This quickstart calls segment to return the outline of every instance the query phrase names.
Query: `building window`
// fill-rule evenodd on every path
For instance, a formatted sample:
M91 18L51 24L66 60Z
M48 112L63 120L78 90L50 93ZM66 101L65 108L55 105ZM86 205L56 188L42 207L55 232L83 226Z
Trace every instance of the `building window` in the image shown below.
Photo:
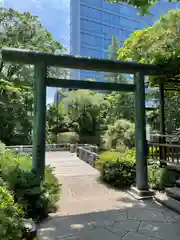
M83 17L87 18L91 20L100 21L101 19L101 11L97 10L99 9L94 9L90 7L82 5L81 6L81 17Z
M103 22L106 24L110 24L111 20L111 15L108 13L104 12L103 15Z
M104 49L107 50L108 50L110 43L111 45L111 40L107 39L104 39Z
M97 23L92 22L87 20L81 19L81 29L88 32L93 33L100 33L102 30L102 25L101 25Z
M136 8L129 6L121 5L120 12L121 14L132 17L137 16L138 12Z
M96 6L101 7L102 0L81 0L81 3L87 4L91 6ZM74 1L75 0L73 0L73 1Z
M102 47L102 38L94 36L94 46L97 47Z

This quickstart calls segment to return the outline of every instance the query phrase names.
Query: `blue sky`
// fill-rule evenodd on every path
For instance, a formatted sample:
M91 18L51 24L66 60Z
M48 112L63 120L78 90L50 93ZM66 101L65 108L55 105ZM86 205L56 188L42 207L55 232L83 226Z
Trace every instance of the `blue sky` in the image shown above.
M69 9L70 0L4 0L4 5L6 7L15 9L21 11L27 11L31 12L33 15L39 16L41 23L52 33L54 37L58 40L67 48L69 48L69 35L70 7ZM47 101L48 103L53 101L54 97L55 89L51 88L50 87L47 91ZM0 0L0 5L1 3L3 0Z

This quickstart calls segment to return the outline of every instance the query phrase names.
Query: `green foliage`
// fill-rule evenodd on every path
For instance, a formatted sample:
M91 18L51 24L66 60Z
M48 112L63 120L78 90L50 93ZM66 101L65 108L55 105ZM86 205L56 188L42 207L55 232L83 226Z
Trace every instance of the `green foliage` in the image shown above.
M159 153L159 148L151 147L149 147L149 153L152 154L152 153L156 154L156 152Z
M47 217L48 213L55 211L56 207L56 203L59 199L61 186L59 184L57 178L54 176L52 167L46 167L45 172L45 178L43 184L39 187L39 180L34 173L30 171L32 159L28 156L19 156L15 154L10 151L5 152L0 154L0 176L2 177L0 185L6 185L9 190L13 192L16 202L21 204L25 212L25 216L32 218L37 221L41 220L46 217Z
M79 137L77 133L73 132L65 132L63 133L59 133L58 136L58 142L56 143L69 143L74 144L79 142Z
M135 166L135 150L133 149L131 150L127 150L124 154L114 153L108 152L107 154L106 152L102 154L103 158L100 156L99 164L97 161L97 166L100 168L101 172L101 179L105 182L115 187L121 188L125 188L135 183L135 175L136 171ZM105 160L103 163L103 159Z
M35 219L33 220L39 221L47 217L49 212L54 212L56 209L56 203L59 199L60 193L60 184L59 186L58 181L56 178L53 174L53 169L49 167L46 167L45 175L45 179L42 185L40 187L39 184L39 180L33 172L18 171L20 172L15 180L14 187L14 192L16 201L22 205L25 211L26 217Z
M121 93L113 92L112 93L107 95L106 98L106 100L102 106L102 110L101 112L102 118L104 118L105 123L108 124L112 124L116 121L120 119L126 119L133 122L134 120L134 98L133 94L129 93L127 93L119 92Z
M172 170L170 170L166 168L160 168L159 165L153 164L155 165L149 166L148 171L148 176L149 184L152 189L156 189L161 190L165 189L167 187L172 187L175 183L177 179L178 179L180 175L179 173Z
M52 134L57 135L58 133L65 132L69 129L69 119L65 109L65 106L61 103L60 103L56 106L55 104L49 105L48 104L47 111L47 126L49 130Z
M56 203L60 200L60 196L61 186L58 182L58 180L55 176L53 172L54 172L54 169L52 167L48 166L47 166L45 170L45 177L44 181L43 186L42 186L45 191L44 196L47 200L47 211L48 213L55 212L56 210Z
M31 144L32 121L33 89L32 91L34 72L34 67L27 65L6 63L0 60L0 127L0 139L7 145ZM59 41L54 40L52 36L41 24L38 17L32 16L29 12L21 13L12 9L0 8L0 17L2 29L1 34L0 48L8 47L25 49L53 53L58 52L62 53L64 50ZM48 70L48 75L54 76L63 74L65 70L52 68Z
M10 239L17 240L21 239L22 236L23 222L22 223L23 212L21 208L18 204L15 204L13 197L9 191L5 188L0 186L0 239L3 240L8 240Z
M96 168L100 170L104 164L110 162L114 162L118 161L119 157L120 157L120 153L119 152L111 151L106 151L102 153L101 153L98 160L97 160L95 164Z
M133 164L129 161L126 161L120 160L118 161L109 163L105 163L102 168L101 171L101 176L102 180L112 185L113 186L120 188L123 188L128 187L135 183L135 172L136 174L135 168L135 164Z
M160 82L167 81L170 79L175 80L179 77L179 70L180 48L178 43L180 38L180 27L179 29L180 21L180 10L170 10L167 14L160 17L160 20L155 23L152 27L148 27L147 29L139 30L133 33L132 34L129 39L126 40L123 46L123 48L119 49L119 54L118 59L129 60L145 63L150 63L162 65L166 64L169 70L169 74L161 77L157 76L149 78L151 84L156 84Z
M171 84L170 80L178 80L180 72L179 73L180 50L179 42L180 40L180 10L170 10L166 15L162 15L159 20L153 26L146 29L135 31L125 42L122 48L119 49L118 59L127 61L129 60L142 63L151 63L160 65L166 65L167 69L169 73L162 77L158 76L148 77L150 87L151 86L155 86L161 82L168 81L168 88L174 88L175 86L173 81ZM165 119L166 131L171 134L173 130L175 130L180 127L180 121L179 100L179 92L169 92L165 91ZM155 109L157 110L152 111L149 117L152 125L154 129L159 129L159 109ZM159 90L154 90L152 94L153 99L159 99ZM159 101L157 100L157 107L160 105Z
M115 149L121 148L123 146L132 147L134 146L135 136L135 128L134 124L125 119L119 119L121 120L117 120L113 125L109 125L104 138L106 144L105 144L108 149L114 148Z
M97 93L87 90L79 90L77 91L72 91L68 92L67 97L65 97L62 101L66 107L67 106L68 106L67 111L68 116L71 122L72 129L78 134L80 138L80 142L84 141L84 137L89 136L96 136L97 131L101 130L100 129L100 125L103 120L100 116L100 112L102 105L104 101L104 95L99 93Z

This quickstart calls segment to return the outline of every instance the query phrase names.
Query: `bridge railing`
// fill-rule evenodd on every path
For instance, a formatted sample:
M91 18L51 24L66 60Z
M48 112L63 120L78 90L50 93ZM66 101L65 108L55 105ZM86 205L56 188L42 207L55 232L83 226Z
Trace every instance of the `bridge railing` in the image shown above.
M76 149L76 153L77 157L78 157L82 160L94 167L95 166L95 162L99 157L98 153L97 153L99 150L100 149L96 146L90 145L88 145L83 146L78 146ZM97 152L92 152L95 150Z
M31 145L23 145L21 146L19 145L15 146L6 146L6 149L9 149L17 153L23 153L32 154L32 152L33 146ZM46 152L53 151L62 151L69 150L70 147L68 143L67 145L66 143L64 144L46 144Z

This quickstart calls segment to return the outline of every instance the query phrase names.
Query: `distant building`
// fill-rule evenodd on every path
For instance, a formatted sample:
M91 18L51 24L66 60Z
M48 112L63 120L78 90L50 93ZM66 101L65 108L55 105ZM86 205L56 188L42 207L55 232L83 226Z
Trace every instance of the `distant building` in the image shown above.
M60 102L64 97L64 96L60 91L59 93L59 89L57 89L55 94L54 95L54 103L56 106L59 102L60 104ZM74 89L70 88L68 89L62 89L65 91L70 91L77 90L79 89Z
M152 8L152 15L146 16L139 16L137 9L131 6L124 3L114 4L108 3L104 0L71 0L70 7L70 54L75 55L84 56L96 58L107 58L108 56L107 50L112 38L112 36L116 36L123 43L130 35L130 34L136 30L145 28L152 25L157 19L158 21L160 15L168 12L168 10L175 8L180 8L180 3L169 3L168 0L163 0ZM103 81L104 77L103 73L88 71L76 71L78 70L72 72L72 79L79 79L83 80L89 78L95 78Z
M54 104L57 104L61 101L63 97L58 91L58 88L54 96Z

